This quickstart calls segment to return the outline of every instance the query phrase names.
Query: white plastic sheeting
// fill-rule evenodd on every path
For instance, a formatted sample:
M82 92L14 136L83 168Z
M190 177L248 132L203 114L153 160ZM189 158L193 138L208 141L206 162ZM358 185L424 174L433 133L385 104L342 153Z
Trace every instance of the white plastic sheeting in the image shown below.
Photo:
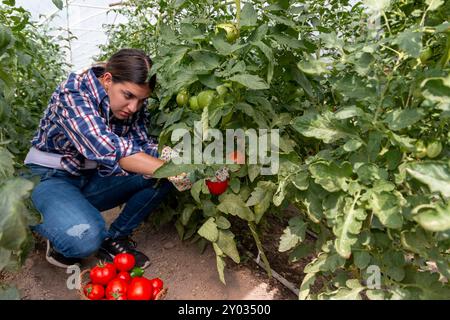
M89 65L93 62L93 58L100 52L98 45L107 43L108 39L105 33L104 24L113 24L126 22L126 18L111 10L118 7L110 4L119 4L122 0L63 0L64 7L61 11L53 4L52 0L16 0L16 6L20 6L31 12L33 20L43 24L48 24L52 30L51 34L56 41L67 47L65 60L71 64L73 70L79 70ZM67 38L68 31L77 38L71 39L69 43L59 40L61 36Z

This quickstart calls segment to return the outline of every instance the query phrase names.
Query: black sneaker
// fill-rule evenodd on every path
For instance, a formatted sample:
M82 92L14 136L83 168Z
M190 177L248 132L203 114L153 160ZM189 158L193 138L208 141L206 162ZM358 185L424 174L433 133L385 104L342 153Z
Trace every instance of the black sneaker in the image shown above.
M123 253L129 253L134 256L136 261L135 266L145 269L150 265L150 260L146 255L141 252L136 250L136 242L127 237L123 238L114 239L105 239L100 248L98 252L97 257L104 260L113 261L116 254Z
M49 240L47 240L46 260L51 264L58 267L63 268L68 268L69 266L76 265L80 266L81 264L81 259L77 258L69 258L64 256L56 251L51 244Z

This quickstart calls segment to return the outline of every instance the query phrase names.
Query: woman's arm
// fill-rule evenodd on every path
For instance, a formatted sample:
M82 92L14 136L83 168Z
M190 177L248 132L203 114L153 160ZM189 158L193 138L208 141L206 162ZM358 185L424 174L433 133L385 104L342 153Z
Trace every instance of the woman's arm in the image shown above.
M132 155L124 157L119 160L119 164L121 168L127 171L141 174L146 175L153 175L154 172L166 162L162 160L149 155L144 152L139 152Z

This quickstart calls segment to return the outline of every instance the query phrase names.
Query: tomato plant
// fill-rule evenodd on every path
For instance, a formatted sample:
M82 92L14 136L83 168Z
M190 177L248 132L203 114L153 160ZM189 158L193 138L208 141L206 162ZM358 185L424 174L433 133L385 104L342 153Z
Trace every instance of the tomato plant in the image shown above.
M0 182L0 204L2 208L0 216L0 273L4 270L15 271L22 265L35 244L28 226L40 223L40 215L31 205L29 195L37 181L31 181L20 175L25 171L23 163L24 158L30 146L30 142L51 94L66 72L66 63L61 59L64 55L62 50L48 34L45 28L31 21L31 14L24 9L14 6L14 1L4 1L0 5ZM0 283L0 298L4 292ZM18 296L17 290L13 295ZM13 292L13 288L8 291Z
M211 242L216 253L220 279L224 282L225 255L239 263L240 256L234 239L236 235L229 229L233 218L245 221L268 271L269 267L259 235L266 215L293 205L300 213L286 222L286 229L280 240L279 251L288 252L293 262L311 253L315 257L303 270L305 276L300 288L300 299L360 298L363 293L371 299L425 298L449 296L449 289L438 278L449 278L448 250L450 179L449 154L449 85L450 33L448 18L450 3L439 1L411 1L356 2L327 0L311 1L251 1L230 3L198 1L170 3L158 1L137 4L135 8L144 15L159 7L156 25L144 25L139 17L129 14L129 26L111 27L114 34L112 43L104 48L105 54L114 51L133 29L144 30L140 35L143 41L129 42L147 49L155 57L159 83L151 128L162 144L168 144L173 130L186 127L194 136L194 122L199 120L204 128L280 129L279 172L274 176L261 176L259 164L230 164L230 180L228 189L217 198L209 191L208 180L220 166L204 164L192 165L187 169L198 178L191 191L178 196L179 210L168 211L167 215L179 215L176 226L182 240L192 237L203 244ZM200 113L176 107L176 92L187 87L193 103L189 106ZM370 268L375 266L379 269L381 286L374 288L366 286ZM179 173L187 168L167 163L155 176L163 177ZM217 94L204 108L199 106L198 95L208 90L216 90ZM312 248L305 245L306 229L318 235ZM312 286L320 276L330 280L313 293ZM434 274L420 261L434 263L438 274Z

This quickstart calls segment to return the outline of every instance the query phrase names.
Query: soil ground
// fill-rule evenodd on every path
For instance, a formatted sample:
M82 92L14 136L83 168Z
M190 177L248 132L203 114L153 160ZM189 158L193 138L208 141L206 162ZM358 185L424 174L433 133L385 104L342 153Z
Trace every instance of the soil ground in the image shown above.
M150 278L157 277L163 279L168 290L166 299L181 300L294 300L299 298L274 278L268 278L266 272L251 259L242 259L245 261L238 265L228 259L225 271L226 286L220 282L217 271L215 254L210 245L202 254L196 245L186 241L182 242L179 238L175 228L172 224L168 224L157 230L153 229L149 224L144 224L133 234L139 249L150 257L152 264L146 269L145 276ZM48 264L45 258L45 242L38 239L34 250L19 273L3 275L6 283L15 285L20 290L22 299L58 299L67 300L80 298L77 290L68 290L67 281L71 274L67 274L65 269L58 268ZM272 254L269 259L273 269L289 279L298 288L302 277L301 270L304 264L286 265L287 255L280 255ZM118 214L119 208L103 212L106 222L111 223ZM277 237L268 238L264 245L270 250L276 250ZM83 261L82 270L88 269L98 261L94 256ZM272 235L278 234L283 231L280 225ZM300 275L293 275L289 270L294 271Z

